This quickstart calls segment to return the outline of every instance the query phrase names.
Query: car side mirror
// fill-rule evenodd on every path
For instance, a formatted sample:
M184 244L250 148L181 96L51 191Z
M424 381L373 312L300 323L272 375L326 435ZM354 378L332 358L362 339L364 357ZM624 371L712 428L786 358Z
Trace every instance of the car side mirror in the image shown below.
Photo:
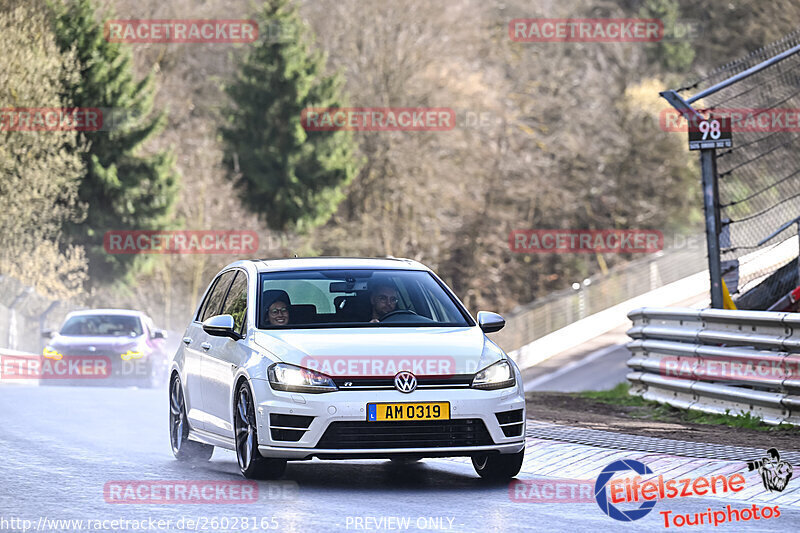
M41 334L42 338L48 339L52 339L55 334L55 330L45 329L41 331Z
M204 331L210 335L222 337L229 337L235 340L239 340L243 337L234 330L234 320L232 316L228 314L224 314L211 317L203 322L202 326Z
M505 325L505 320L501 315L492 312L480 311L477 316L478 325L484 333L492 333L501 330Z
M167 332L164 330L158 329L154 329L152 333L152 338L155 339L166 339L167 337Z

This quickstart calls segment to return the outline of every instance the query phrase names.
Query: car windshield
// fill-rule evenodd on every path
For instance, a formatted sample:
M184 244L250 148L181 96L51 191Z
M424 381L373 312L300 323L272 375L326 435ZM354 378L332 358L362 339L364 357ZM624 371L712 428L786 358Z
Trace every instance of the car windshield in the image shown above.
M141 323L138 317L126 315L82 315L69 318L60 330L60 335L75 336L141 336L143 332Z
M272 272L260 274L258 316L258 327L262 329L282 328L392 326L469 326L469 318L443 286L428 271L354 269L350 270L333 270Z

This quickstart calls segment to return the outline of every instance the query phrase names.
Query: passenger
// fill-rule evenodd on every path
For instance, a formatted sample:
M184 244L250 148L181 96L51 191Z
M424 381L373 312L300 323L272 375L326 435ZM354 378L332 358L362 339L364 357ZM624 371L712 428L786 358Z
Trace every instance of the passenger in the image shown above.
M271 290L264 293L267 318L267 323L270 325L284 326L290 324L290 316L289 312L291 304L287 293L279 290Z
M370 321L371 323L379 322L383 317L397 309L397 305L399 301L397 290L392 283L384 282L380 282L372 288L371 293L370 300L372 307L372 313Z

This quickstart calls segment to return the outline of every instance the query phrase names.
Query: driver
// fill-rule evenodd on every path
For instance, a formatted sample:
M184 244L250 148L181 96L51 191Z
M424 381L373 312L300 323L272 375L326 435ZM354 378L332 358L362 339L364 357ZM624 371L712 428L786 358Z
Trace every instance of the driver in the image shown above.
M370 299L372 309L370 323L378 322L386 315L396 310L399 299L397 290L392 284L385 282L380 282L372 288Z

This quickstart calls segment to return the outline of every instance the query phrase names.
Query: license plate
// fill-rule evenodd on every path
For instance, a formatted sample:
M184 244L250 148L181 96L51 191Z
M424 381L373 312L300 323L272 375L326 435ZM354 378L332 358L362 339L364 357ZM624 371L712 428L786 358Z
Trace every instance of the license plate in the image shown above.
M367 404L367 421L405 421L428 420L446 420L450 419L450 407L449 402L427 402L423 403L373 403Z

